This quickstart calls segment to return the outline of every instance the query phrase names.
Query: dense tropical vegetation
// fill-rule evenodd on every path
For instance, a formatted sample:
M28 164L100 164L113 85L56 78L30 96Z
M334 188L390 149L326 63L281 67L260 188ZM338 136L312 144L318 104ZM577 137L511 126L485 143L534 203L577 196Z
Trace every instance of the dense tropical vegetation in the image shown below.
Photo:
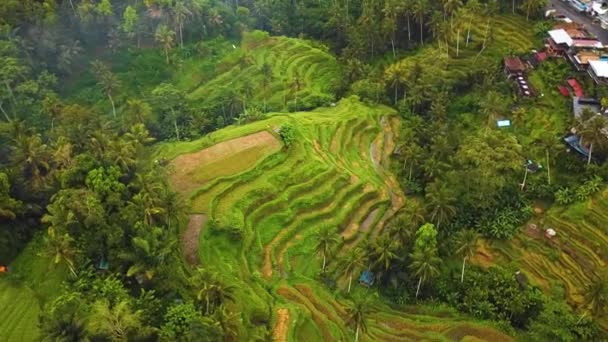
M608 103L608 87L592 85L561 60L550 60L530 72L530 81L543 97L519 99L500 70L501 57L526 53L541 46L548 23L543 20L544 0L444 0L234 0L0 0L0 265L9 265L9 272L0 275L0 341L144 340L215 341L290 340L401 340L478 338L484 340L604 340L608 333L607 216L608 139L603 132L607 119L585 113L578 122L570 113L570 104L554 90L569 74L579 79L593 95ZM559 139L573 126L590 146L589 158L583 160L564 148ZM556 228L561 240L547 240L530 230L530 224ZM497 129L495 121L509 117L514 127ZM544 167L528 176L527 159ZM358 283L363 270L372 277Z

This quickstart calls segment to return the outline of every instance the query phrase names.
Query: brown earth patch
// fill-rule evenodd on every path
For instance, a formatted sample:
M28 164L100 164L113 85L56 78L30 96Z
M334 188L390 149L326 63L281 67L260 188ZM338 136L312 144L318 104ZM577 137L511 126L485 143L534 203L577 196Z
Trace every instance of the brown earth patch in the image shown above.
M310 312L313 320L321 332L323 336L325 341L333 341L334 339L324 319L312 304L307 303L305 299L300 297L302 295L286 287L282 287L277 290L277 294L278 294L288 300L298 304Z
M471 263L487 268L495 264L495 258L491 251L491 248L485 240L480 240L477 250L475 254L471 259Z
M171 165L175 171L170 178L171 183L178 192L189 192L205 183L208 179L198 179L195 176L196 172L206 165L210 165L222 161L247 150L251 150L262 155L278 152L281 148L282 144L277 138L267 131L262 131L253 134L221 142L197 152L180 155L171 161ZM258 160L254 159L239 163L230 162L227 166L237 172L252 166Z
M282 342L287 342L287 336L289 324L289 310L286 308L279 308L277 311L277 322L273 331L273 341Z
M202 214L197 214L195 215L191 215L189 221L187 228L182 237L182 243L184 256L186 260L190 265L194 266L199 263L198 255L198 251L201 231L207 220L207 216Z

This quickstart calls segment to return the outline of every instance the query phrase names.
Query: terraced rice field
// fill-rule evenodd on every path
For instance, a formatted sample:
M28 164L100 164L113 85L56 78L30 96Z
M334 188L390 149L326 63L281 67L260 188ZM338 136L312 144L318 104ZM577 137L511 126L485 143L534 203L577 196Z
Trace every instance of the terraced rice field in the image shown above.
M20 255L10 267L9 274L0 275L0 341L7 342L35 341L39 339L38 318L41 306L45 302L54 298L66 273L66 269L60 266L56 268L50 267L50 262L48 258L37 256L42 249L40 236L33 240L30 244Z
M433 76L448 85L453 86L468 80L473 75L485 70L492 70L496 68L497 62L507 55L527 53L538 45L533 35L534 30L531 25L519 16L510 16L506 15L493 18L476 17L472 20L468 46L466 43L469 26L467 22L460 31L460 38L455 34L449 38L449 48L446 56L445 42L441 44L441 48L435 43L426 45L413 56L409 56L389 67L386 72L386 78L392 73L391 68L397 68L408 71L417 64L426 70L433 70ZM482 50L483 39L487 36L486 48ZM407 79L407 71L402 76Z
M234 139L237 129L239 135L245 136L264 128L271 134L284 123L292 124L296 133L295 143L289 148L261 158L254 165L234 174L218 176L182 193L191 199L193 213L208 215L213 227L202 229L200 241L200 264L217 267L236 288L237 311L250 321L265 313L270 313L276 340L334 341L353 339L353 332L345 324L347 300L338 298L317 281L322 263L314 255L315 235L321 227L329 226L342 236L341 250L355 247L368 236L372 238L380 232L384 224L406 201L395 179L385 167L394 147L393 139L399 125L394 111L385 106L367 107L354 97L343 100L335 107L290 114L274 114L268 119L250 125L226 128L210 138L221 144L219 137ZM370 320L370 329L361 340L456 339L467 335L490 340L510 340L494 329L471 323L453 314L442 317L391 310L379 301L373 304L380 310ZM177 144L174 150L188 150Z
M281 110L287 108L288 103L298 101L298 108L315 107L322 103L334 100L333 88L340 76L336 59L323 48L303 40L284 37L271 37L259 31L245 34L240 48L227 56L216 68L214 77L195 88L188 96L193 101L199 100L210 104L226 102L222 98L227 90L236 91L241 97L246 93L251 93L248 97L250 102L261 108L265 107L269 110ZM262 67L266 63L271 69L269 74L265 75Z
M582 313L586 310L583 304L585 287L589 284L594 273L604 270L608 263L608 229L605 224L608 220L608 189L588 202L574 204L568 207L553 207L541 217L535 218L533 222L540 226L538 234L528 230L522 231L510 242L495 243L491 245L484 244L485 258L478 256L477 261L486 265L493 263L517 265L529 277L531 281L550 294L559 295L563 294L570 305ZM556 229L557 237L549 241L543 236L543 229L550 228ZM601 322L604 329L608 329L608 320L604 318Z

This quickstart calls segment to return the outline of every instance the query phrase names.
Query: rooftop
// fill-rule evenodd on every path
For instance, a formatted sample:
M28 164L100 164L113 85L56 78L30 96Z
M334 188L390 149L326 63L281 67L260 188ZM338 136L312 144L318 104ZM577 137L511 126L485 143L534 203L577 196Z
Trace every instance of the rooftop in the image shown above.
M608 78L608 61L602 60L595 61L590 59L589 63L590 67L595 75L598 77L603 78Z
M552 30L548 32L550 37L555 43L560 44L565 44L568 46L572 46L574 42L573 41L572 39L564 29L558 29L556 30Z
M599 113L601 108L600 109L600 104L598 100L591 98L586 98L575 96L573 98L573 112L576 119L579 119L584 110L587 109L595 113Z
M574 56L574 57L579 64L587 64L592 60L600 60L600 56L597 52L589 51L582 51L578 53Z
M523 63L519 57L505 57L504 59L504 63L507 68L509 71L518 72L522 72L526 69Z
M600 41L593 39L574 39L573 42L573 46L580 48L582 48L603 49L603 45Z

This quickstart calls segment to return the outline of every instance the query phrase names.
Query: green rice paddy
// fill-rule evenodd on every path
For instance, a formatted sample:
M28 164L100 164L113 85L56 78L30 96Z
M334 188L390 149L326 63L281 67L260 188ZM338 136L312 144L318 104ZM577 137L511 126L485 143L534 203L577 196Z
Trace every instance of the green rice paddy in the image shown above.
M212 227L204 227L201 234L199 255L202 264L218 268L237 289L236 310L250 321L269 320L274 328L275 339L284 340L345 340L353 338L354 332L346 326L348 300L341 290L333 290L322 285L319 280L321 261L314 257L315 234L323 227L329 226L343 237L336 253L357 246L365 237L377 234L386 222L406 201L392 174L385 168L394 146L393 139L399 123L393 110L384 106L369 107L352 96L341 101L334 107L289 114L271 114L268 119L249 125L228 127L205 138L221 144L221 137L228 139L248 135L265 127L271 132L288 122L295 128L295 142L290 148L262 158L253 166L232 175L222 175L184 193L191 201L193 213L204 213L213 220ZM484 340L509 340L508 336L491 327L468 320L451 311L442 314L413 312L413 308L391 309L379 299L373 299L374 313L369 320L369 330L360 338L364 341L380 340L391 341L414 339L447 340L472 336ZM159 150L159 155L175 154L171 151L194 151L178 143ZM353 292L364 296L367 290L354 284ZM210 146L200 142L182 143L189 146Z

